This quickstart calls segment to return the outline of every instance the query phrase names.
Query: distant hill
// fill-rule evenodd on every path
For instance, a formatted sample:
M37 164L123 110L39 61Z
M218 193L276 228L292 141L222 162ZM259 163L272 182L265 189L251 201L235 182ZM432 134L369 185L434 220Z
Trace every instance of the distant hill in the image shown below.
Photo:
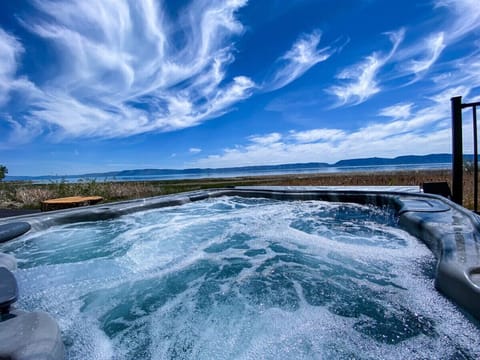
M401 156L393 158L380 158L376 157L370 158L352 159L339 161L332 166L336 167L365 166L396 165L424 164L431 163L450 163L452 160L452 154L431 154L427 155L419 156L415 155ZM470 155L466 155L465 158L468 159L472 156Z
M342 160L332 164L320 162L267 165L237 167L221 168L201 168L179 169L147 169L127 170L114 172L86 174L81 176L90 177L118 177L141 176L169 175L178 174L207 174L245 172L285 170L294 169L302 170L303 169L314 169L330 167L346 167L369 166L402 165L422 164L443 163L451 163L452 159L452 154L432 154L428 155L415 155L401 156L393 158L377 158L379 157ZM472 160L472 155L466 155L463 157L467 160Z

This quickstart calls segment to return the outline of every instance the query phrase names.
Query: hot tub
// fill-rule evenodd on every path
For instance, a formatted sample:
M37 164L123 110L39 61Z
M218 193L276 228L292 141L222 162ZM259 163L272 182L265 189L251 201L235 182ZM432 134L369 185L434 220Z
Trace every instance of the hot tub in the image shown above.
M241 187L181 194L17 218L9 221L29 232L0 245L0 251L17 257L18 269L14 273L20 289L19 309L46 311L58 321L68 359L111 359L190 358L194 359L323 358L478 358L480 354L480 311L478 222L475 215L441 197L382 188L363 190L342 188L284 187Z

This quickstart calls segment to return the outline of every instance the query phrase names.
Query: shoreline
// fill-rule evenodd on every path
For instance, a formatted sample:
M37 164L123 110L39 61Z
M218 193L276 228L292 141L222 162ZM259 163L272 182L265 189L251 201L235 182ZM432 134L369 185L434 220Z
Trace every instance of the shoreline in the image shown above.
M420 186L425 182L447 182L451 188L451 169L417 169L415 170L406 170L322 173L307 173L245 176L220 178L208 178L169 180L116 181L98 182L94 180L75 183L69 183L64 181L54 182L47 184L34 184L26 182L0 182L0 209L39 209L41 201L53 198L72 196L91 196L96 195L104 197L104 203L177 193L181 192L211 188L248 185L283 186ZM464 207L473 208L473 181L467 173L464 179Z
M10 182L25 181L37 184L45 184L60 181L70 182L87 181L115 181L119 182L128 181L157 181L203 179L218 179L267 176L284 176L302 174L328 174L362 172L382 172L427 170L448 170L452 168L450 154L449 159L444 162L386 163L382 164L380 160L393 160L385 158L377 158L354 160L342 160L343 164L311 163L303 163L272 165L260 165L218 168L196 168L174 169L148 169L126 170L114 172L78 174L74 175L49 175L33 176L29 175L19 176L7 175L5 180ZM360 160L372 160L374 163L364 162ZM408 158L416 156L405 156Z

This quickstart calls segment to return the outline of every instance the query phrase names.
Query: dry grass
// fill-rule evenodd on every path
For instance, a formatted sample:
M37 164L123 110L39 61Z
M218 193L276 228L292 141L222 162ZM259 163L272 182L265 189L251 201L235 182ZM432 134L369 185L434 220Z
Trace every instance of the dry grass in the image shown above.
M62 181L49 184L34 184L22 182L14 183L0 183L0 207L5 208L40 208L41 201L54 198L73 196L79 196L96 195L101 196L108 202L131 199L147 197L158 195L162 193L160 188L157 183L141 182L107 182L85 181L77 183L68 183Z
M210 188L245 185L324 186L358 186L378 185L399 186L420 185L425 182L438 182L447 181L451 187L451 172L447 170L419 170L417 171L410 171L350 173L333 173L286 175L212 179L178 180L138 182L107 182L85 181L70 184L63 181L41 185L22 182L16 183L0 183L0 207L21 208L40 208L40 202L47 199L60 197L94 195L102 196L107 202L140 198ZM464 179L464 207L473 208L473 178L470 174L466 174Z

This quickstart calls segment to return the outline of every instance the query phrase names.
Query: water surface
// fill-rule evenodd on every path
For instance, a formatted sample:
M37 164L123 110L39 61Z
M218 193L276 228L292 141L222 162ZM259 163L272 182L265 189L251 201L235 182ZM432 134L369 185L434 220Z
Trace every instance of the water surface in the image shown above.
M21 297L18 306L29 310L42 309L52 314L59 322L70 359L310 359L314 358L473 359L480 357L480 330L450 302L434 290L433 283L435 261L429 250L416 239L397 227L397 219L391 211L367 206L310 201L283 202L271 200L225 197L180 206L137 213L113 220L63 225L41 232L30 234L2 246L0 250L16 254L20 268L15 274L19 282Z

